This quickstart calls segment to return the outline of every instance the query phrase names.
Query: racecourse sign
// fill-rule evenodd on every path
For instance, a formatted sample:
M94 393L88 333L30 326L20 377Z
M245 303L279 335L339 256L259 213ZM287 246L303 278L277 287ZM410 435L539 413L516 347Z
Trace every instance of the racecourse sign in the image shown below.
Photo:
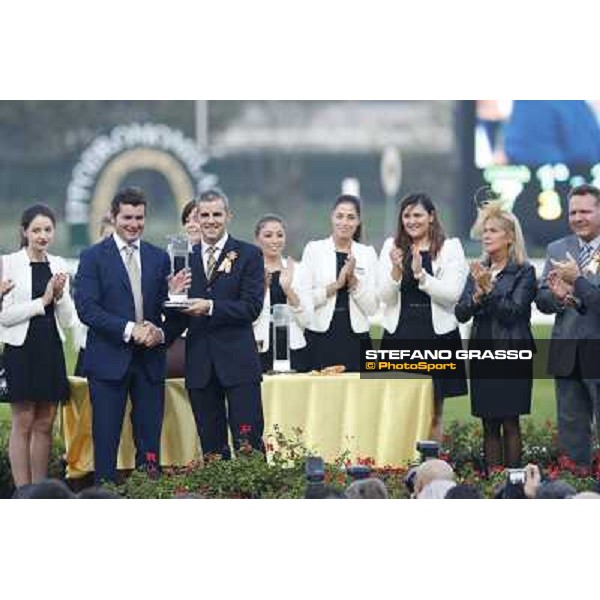
M82 154L72 173L72 178L67 189L66 218L71 227L71 242L74 247L85 245L96 238L99 223L108 210L112 199L122 181L129 173L141 169L153 170L162 174L169 184L179 209L198 192L215 184L217 177L205 173L202 168L207 161L206 155L201 152L193 140L184 136L182 132L161 124L134 124L115 127L109 134L97 137Z

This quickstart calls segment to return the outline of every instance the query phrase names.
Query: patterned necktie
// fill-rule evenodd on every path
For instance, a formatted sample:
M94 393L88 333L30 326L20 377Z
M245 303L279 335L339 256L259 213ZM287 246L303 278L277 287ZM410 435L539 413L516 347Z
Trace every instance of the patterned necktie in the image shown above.
M135 253L137 249L135 245L130 245L123 248L126 255L126 266L128 273L132 290L135 310L135 319L138 323L143 322L144 318L143 307L143 300L141 284L141 274L139 266L135 256Z
M207 257L207 270L206 275L209 280L213 273L216 263L215 253L217 249L216 246L211 246L206 249Z
M591 244L585 244L580 251L578 262L581 271L583 272L590 262L592 257L593 251Z

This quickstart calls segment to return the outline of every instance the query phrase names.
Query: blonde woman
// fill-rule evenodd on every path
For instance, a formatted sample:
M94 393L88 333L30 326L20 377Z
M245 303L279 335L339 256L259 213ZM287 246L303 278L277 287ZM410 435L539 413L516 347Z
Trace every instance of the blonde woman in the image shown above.
M482 239L482 260L471 264L471 272L455 312L460 323L473 318L470 342L471 349L504 349L535 350L530 326L531 304L536 294L536 276L534 267L528 263L520 225L515 215L491 203L481 210L474 230ZM520 363L495 365L472 360L471 365L471 409L473 415L482 419L484 435L484 450L487 466L504 465L510 467L519 466L521 457L521 438L519 416L531 412L532 376L531 364Z
M56 220L51 210L43 205L34 205L23 212L21 223L22 249L4 258L4 276L15 283L15 288L6 295L0 315L0 337L5 344L4 357L12 414L12 425L9 443L9 455L14 482L17 487L46 479L52 439L52 430L58 403L69 399L69 387L62 344L64 329L72 327L76 321L76 313L69 291L68 277L64 260L47 252L54 238Z

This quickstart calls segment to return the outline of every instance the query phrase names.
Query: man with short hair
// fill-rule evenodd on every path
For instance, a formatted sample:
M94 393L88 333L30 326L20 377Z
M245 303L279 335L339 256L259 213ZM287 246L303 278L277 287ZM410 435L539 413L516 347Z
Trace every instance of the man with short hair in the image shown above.
M220 455L224 458L230 458L227 427L228 423L236 450L245 439L253 448L263 450L262 438L264 426L260 384L262 379L261 365L255 342L252 325L261 312L264 296L264 262L260 249L253 245L233 238L226 230L232 216L227 197L221 190L211 189L200 194L197 215L202 242L195 247L190 259L192 281L188 297L198 299L191 307L181 312L175 336L187 328L185 379L204 455Z
M83 370L88 379L92 409L92 426L96 483L115 479L118 449L128 394L132 403L131 419L136 451L136 466L158 466L164 402L164 383L166 372L164 337L161 327L162 305L168 298L169 257L165 251L141 240L146 219L146 199L141 189L131 187L119 191L112 201L111 212L114 228L113 234L82 252L75 282L75 303L81 321L89 327Z
M547 257L536 302L540 311L547 314L556 314L549 354L548 372L555 376L559 441L561 449L579 466L589 467L591 462L592 421L600 428L600 364L598 360L600 326L600 190L593 185L585 184L573 188L568 194L569 210L569 226L573 234L548 244Z

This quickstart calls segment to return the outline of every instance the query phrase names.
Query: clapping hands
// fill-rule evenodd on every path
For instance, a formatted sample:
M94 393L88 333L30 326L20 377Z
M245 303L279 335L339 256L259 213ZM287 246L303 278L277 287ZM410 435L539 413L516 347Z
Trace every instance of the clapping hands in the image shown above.
M574 284L576 278L581 275L581 272L579 266L573 257L568 253L565 261L560 261L552 259L549 260L553 266L552 272L556 272L558 277L567 284L572 285Z
M285 294L289 294L293 280L295 265L294 261L290 258L288 258L286 267L281 269L279 282Z
M55 300L61 300L65 286L67 281L67 277L66 273L56 273L52 278L53 281L54 297Z
M44 293L42 297L43 306L48 306L56 300L61 300L67 280L67 275L64 273L57 273L50 278L48 282Z
M582 274L578 264L568 251L565 260L560 261L553 259L549 259L553 267L548 274L546 281L549 289L557 301L567 306L572 306L574 302L573 292L575 280Z
M392 265L391 277L396 281L397 281L402 277L403 273L403 263L404 255L402 250L396 246L392 246L389 254Z
M412 252L412 259L411 266L415 279L419 279L422 273L423 266L422 265L422 257L420 251L416 248L413 247Z
M475 291L472 298L477 302L482 296L490 293L493 288L492 274L490 270L477 261L475 261L470 264L470 271L475 283Z
M567 305L573 304L571 300L573 291L573 285L566 283L561 277L558 271L552 270L548 275L546 281L549 289L556 299L558 301Z
M346 286L351 290L355 288L358 283L355 273L356 260L353 255L349 254L338 276L337 283L338 289L341 289Z

